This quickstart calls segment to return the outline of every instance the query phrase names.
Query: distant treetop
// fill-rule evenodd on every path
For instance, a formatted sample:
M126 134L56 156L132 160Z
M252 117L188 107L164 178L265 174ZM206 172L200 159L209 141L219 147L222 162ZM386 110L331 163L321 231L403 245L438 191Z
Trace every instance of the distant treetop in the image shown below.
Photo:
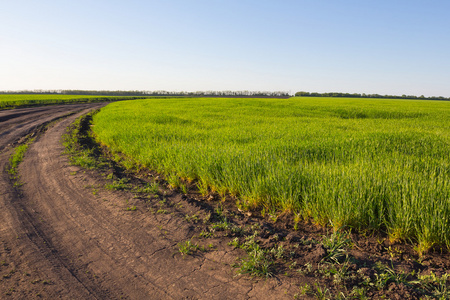
M399 99L403 99L436 100L450 100L450 98L439 96L426 97L423 95L419 96L409 95L395 96L397 95L388 95L357 93L347 93L333 92L327 93L307 92L302 91L295 93L295 97L334 97L357 98L376 98Z

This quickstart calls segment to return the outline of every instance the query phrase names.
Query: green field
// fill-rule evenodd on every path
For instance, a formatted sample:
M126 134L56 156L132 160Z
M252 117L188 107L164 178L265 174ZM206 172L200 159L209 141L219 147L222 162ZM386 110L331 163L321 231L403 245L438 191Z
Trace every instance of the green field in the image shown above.
M223 194L228 193L238 196L238 205L244 209L260 208L267 213L289 211L304 219L309 219L321 225L332 225L335 229L345 227L365 231L385 231L392 240L404 240L416 243L418 251L425 251L434 245L450 249L450 102L401 100L386 100L306 97L285 99L221 99L215 98L139 100L113 103L102 109L94 118L94 132L100 142L110 147L114 153L122 153L126 158L125 162L130 166L146 167L164 174L171 184L180 185L179 178L196 182L201 191L211 190Z
M128 97L100 96L78 95L69 95L47 94L0 94L0 110L16 108L21 107L25 107L47 105L61 104L78 103L83 103L98 102L118 100L125 100L129 99L144 98L142 97Z

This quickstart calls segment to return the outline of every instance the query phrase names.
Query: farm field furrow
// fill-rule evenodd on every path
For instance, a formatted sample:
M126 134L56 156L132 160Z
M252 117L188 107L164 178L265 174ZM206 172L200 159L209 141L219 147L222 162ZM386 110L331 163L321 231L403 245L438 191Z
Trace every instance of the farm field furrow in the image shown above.
M223 195L227 193L237 196L237 205L243 209L261 209L268 213L293 212L298 220L311 219L320 225L330 225L337 229L345 227L365 231L386 231L391 240L405 240L415 242L418 252L424 252L433 247L450 248L450 103L435 101L389 100L297 97L288 99L229 99L207 98L138 100L112 103L95 115L93 130L99 142L110 147L111 151L125 156L125 163L130 166L145 167L162 173L173 186L183 187L183 180L195 181L201 191L211 190Z

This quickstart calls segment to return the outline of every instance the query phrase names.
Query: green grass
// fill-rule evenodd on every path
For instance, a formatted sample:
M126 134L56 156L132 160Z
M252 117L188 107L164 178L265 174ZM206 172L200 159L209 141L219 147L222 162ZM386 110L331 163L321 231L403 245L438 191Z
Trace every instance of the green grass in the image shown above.
M178 245L179 252L183 255L191 255L197 251L198 250L204 251L205 249L204 247L200 247L197 243L195 244L192 243L191 240L188 240L188 241L180 243Z
M92 139L86 131L86 127L91 119L93 113L90 113L75 120L75 122L69 126L67 133L63 137L63 143L65 147L65 153L69 155L69 159L71 164L80 166L89 169L100 168L104 165L105 161L100 161L96 158L99 155L100 151L96 145L93 147Z
M46 94L0 94L0 110L22 107L49 105L60 104L81 103L102 102L109 101L124 100L141 99L146 97L134 97L112 96L100 96L78 95L68 95Z
M23 159L25 153L29 146L29 143L25 143L27 144L23 144L16 147L13 154L11 156L9 161L10 165L9 173L12 175L16 175L18 171L17 169L19 164Z
M216 98L182 99L153 99L111 103L95 116L93 130L99 142L110 147L114 153L121 153L122 160L129 167L146 167L157 171L171 178L193 181L205 192L209 190L238 196L240 208L249 209L260 208L268 212L290 211L305 219L311 219L322 225L332 224L336 228L350 227L360 230L387 231L391 240L409 240L415 242L418 252L424 252L433 246L450 248L450 103L435 101L318 98L306 97L285 99L220 99Z
M238 274L248 274L252 276L265 277L272 277L272 270L274 266L274 254L276 254L276 248L270 250L261 248L260 245L255 242L255 238L257 235L256 231L255 234L251 236L246 237L245 242L240 245L238 238L236 238L229 244L237 248L241 248L247 252L247 256L243 258L234 265L235 268L238 268Z
M10 157L9 162L9 166L8 173L10 174L10 178L14 181L14 185L17 186L22 185L19 181L18 168L19 164L23 161L24 156L29 147L29 146L34 140L34 138L28 138L24 144L18 145L18 146L14 148L14 151Z

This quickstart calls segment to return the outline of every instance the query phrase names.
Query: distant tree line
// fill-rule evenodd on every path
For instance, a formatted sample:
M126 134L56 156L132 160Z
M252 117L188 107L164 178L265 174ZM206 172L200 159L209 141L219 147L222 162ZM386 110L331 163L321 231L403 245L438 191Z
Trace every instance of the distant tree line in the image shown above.
M114 91L108 90L39 90L4 91L0 91L0 94L51 94L74 95L87 95L110 96L158 96L181 97L254 97L287 98L292 96L289 92L283 91L250 91L246 90L242 91L233 91L229 90L223 91L197 91L193 92L181 91L167 91L163 90L149 91L136 90L126 91L118 90ZM427 97L423 95L419 96L411 95L390 95L350 93L333 92L323 93L301 91L294 94L295 96L310 97L335 97L358 98L377 98L400 99L444 100L449 101L450 97L435 96Z
M431 100L446 100L446 101L450 100L450 97L446 98L447 97L438 96L426 97L423 95L419 96L411 95L400 95L402 96L394 95L388 95L357 93L347 93L333 92L327 93L307 92L302 91L295 93L295 96L300 97L300 96L305 97L334 97L357 98L376 98L399 99L408 99Z
M111 96L173 96L196 97L272 97L287 98L291 96L289 92L281 91L246 91L248 90L240 91L198 91L194 92L178 91L166 91L162 90L150 91L140 91L136 90L132 91L124 91L116 90L118 91L102 90L25 90L21 91L0 91L0 94L53 94L76 95L88 95Z

